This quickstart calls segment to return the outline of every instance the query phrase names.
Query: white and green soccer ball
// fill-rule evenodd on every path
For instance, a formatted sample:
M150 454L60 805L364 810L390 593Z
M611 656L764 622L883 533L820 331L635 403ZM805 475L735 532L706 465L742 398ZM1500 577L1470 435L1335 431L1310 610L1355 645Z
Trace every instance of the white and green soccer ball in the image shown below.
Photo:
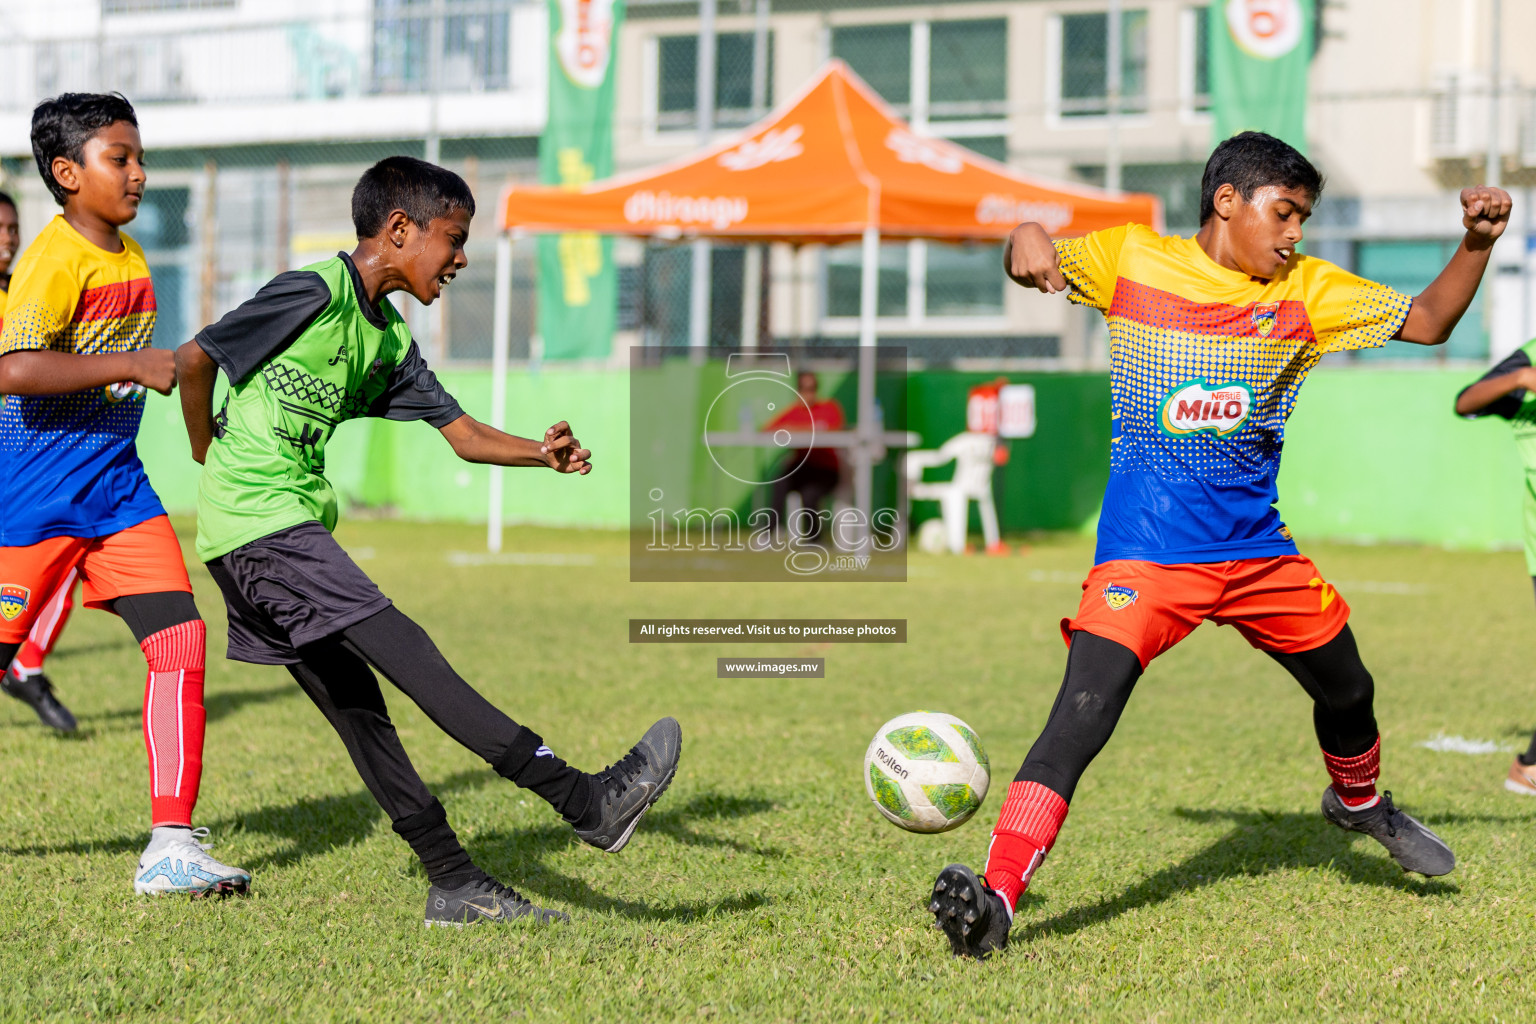
M864 764L866 787L871 800L885 817L903 829L924 833L944 832L963 824L983 803L990 783L989 760L976 733L961 720L948 714L920 711L893 718L878 730L867 751Z

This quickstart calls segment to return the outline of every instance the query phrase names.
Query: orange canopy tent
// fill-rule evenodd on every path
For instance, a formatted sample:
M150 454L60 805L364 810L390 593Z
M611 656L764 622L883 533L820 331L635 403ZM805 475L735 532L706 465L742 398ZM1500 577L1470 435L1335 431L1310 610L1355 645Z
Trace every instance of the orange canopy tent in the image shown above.
M511 185L500 200L493 354L492 424L503 426L510 325L510 285L513 233L578 231L669 239L702 238L809 243L862 242L858 443L853 449L855 505L867 515L871 506L873 462L886 442L874 420L874 349L880 239L1001 240L1020 221L1038 221L1054 236L1071 236L1132 222L1160 224L1160 207L1156 197L1041 181L1022 175L951 142L914 133L844 62L834 60L778 111L733 138L662 166L571 188ZM489 546L499 550L501 488L499 471L492 469Z
M778 111L736 137L672 163L569 190L553 186L509 186L497 212L501 229L540 232L579 231L667 238L697 237L830 243L858 240L871 228L887 239L1001 239L1021 221L1037 221L1058 237L1076 235L1129 222L1156 223L1159 214L1157 198L1149 195L1120 195L1093 188L1049 183L1022 175L949 141L916 135L844 62L833 60L803 90Z

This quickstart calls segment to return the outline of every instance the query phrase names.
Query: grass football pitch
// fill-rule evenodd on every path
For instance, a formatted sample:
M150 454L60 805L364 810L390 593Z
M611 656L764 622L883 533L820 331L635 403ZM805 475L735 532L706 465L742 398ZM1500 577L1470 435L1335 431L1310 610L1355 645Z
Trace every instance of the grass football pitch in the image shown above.
M1010 951L984 964L954 961L923 908L934 873L952 859L981 866L1001 796L1050 707L1065 660L1057 622L1074 609L1092 545L1079 537L1035 539L1023 558L911 558L909 583L890 585L630 585L623 537L601 532L516 529L502 564L452 556L482 549L474 527L358 521L338 536L401 608L424 625L462 674L576 765L594 770L617 758L657 716L675 714L685 733L679 777L619 856L582 846L546 805L503 781L386 687L405 744L478 862L534 899L572 914L570 927L422 928L426 879L362 786L336 737L283 671L223 661L223 606L203 569L192 571L210 633L207 748L198 823L212 827L216 856L254 872L253 895L219 902L134 897L130 882L148 814L140 717L144 663L125 626L101 612L77 612L49 669L82 726L75 739L49 735L22 704L0 699L0 1017L6 1020L284 1021L888 1020L893 1021L1382 1021L1528 1018L1536 993L1529 943L1536 932L1536 802L1500 788L1512 752L1536 725L1536 687L1530 683L1536 612L1520 555L1383 546L1305 548L1354 607L1353 625L1377 682L1386 788L1453 846L1460 864L1443 880L1404 876L1372 840L1333 830L1317 812L1325 777L1301 689L1232 630L1207 625L1149 669L1111 743L1085 776L1058 844L1021 906ZM878 724L919 707L963 717L987 744L995 776L985 807L968 825L939 836L908 835L883 821L864 795L860 759ZM628 645L630 616L907 618L906 645ZM716 680L718 655L825 656L825 680Z

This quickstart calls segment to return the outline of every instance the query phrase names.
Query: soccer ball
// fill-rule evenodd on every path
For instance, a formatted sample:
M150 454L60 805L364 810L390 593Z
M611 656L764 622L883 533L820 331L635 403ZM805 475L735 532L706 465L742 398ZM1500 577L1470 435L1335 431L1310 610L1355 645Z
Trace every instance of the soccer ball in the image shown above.
M905 830L924 833L944 832L963 824L983 803L990 783L989 760L977 736L962 720L947 714L919 711L899 716L884 724L877 732L866 753L864 768L868 796L887 819Z

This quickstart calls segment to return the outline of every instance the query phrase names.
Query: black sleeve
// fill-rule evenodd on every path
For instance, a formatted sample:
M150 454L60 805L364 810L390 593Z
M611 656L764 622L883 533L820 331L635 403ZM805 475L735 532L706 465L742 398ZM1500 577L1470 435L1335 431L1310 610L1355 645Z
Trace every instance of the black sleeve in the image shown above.
M195 339L203 350L225 373L232 384L241 382L270 357L283 351L323 312L331 300L331 291L322 277L311 271L291 271L279 275L262 287L254 296L196 335Z
M1479 418L1490 415L1496 415L1508 420L1513 419L1518 413L1523 403L1526 389L1517 389L1476 411L1465 415L1467 419ZM1474 384L1495 377L1502 376L1532 365L1529 357L1523 348L1515 351L1479 378ZM1473 385L1469 385L1456 395L1458 401L1463 393Z
M404 358L391 374L386 389L367 410L367 415L401 421L425 420L434 427L441 428L463 416L463 411L457 402L442 386L423 358L416 342L412 342Z

